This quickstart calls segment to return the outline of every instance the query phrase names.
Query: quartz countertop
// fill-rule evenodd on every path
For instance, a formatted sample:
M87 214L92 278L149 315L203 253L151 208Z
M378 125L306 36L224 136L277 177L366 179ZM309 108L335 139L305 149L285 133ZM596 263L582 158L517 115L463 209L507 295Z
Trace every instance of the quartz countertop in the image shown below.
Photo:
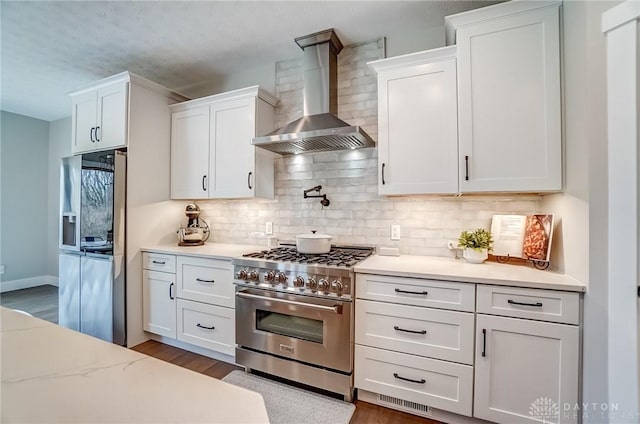
M197 423L269 423L262 395L104 341L4 308L0 307L1 319L1 422L92 423L146 423Z
M268 249L264 246L217 243L206 243L201 246L179 246L177 244L170 244L142 247L142 251L157 253L175 254L179 255L223 259L232 259L247 253L255 252Z
M435 279L463 282L513 286L531 288L584 292L586 291L586 285L568 275L548 270L539 270L528 264L503 264L487 261L481 264L471 264L462 259L438 257L404 255L400 256L385 256L375 255L366 259L355 266L355 273L378 274L392 276Z

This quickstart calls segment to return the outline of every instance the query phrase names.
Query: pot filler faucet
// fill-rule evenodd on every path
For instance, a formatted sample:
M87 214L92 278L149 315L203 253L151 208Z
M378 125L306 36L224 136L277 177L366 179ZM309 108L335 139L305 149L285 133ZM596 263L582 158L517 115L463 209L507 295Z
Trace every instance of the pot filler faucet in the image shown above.
M326 194L320 194L321 189L322 191L322 187L323 186L319 185L310 189L304 190L303 194L305 199L308 198L321 198L322 200L320 201L321 205L326 207L329 206L330 202L327 198ZM311 195L307 193L311 192L315 192L314 191L318 193L319 194L315 194Z

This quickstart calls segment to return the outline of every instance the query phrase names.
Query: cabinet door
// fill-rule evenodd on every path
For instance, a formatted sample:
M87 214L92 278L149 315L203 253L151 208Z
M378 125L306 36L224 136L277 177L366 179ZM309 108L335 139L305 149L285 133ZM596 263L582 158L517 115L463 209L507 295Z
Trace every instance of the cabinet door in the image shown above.
M97 121L98 125L96 131L96 148L101 149L127 147L128 99L128 82L122 82L98 90L97 99Z
M559 6L551 7L463 26L456 30L458 55L459 125L460 151L459 163L461 192L485 192L489 191L522 192L556 191L562 189L559 22Z
M573 411L578 399L579 329L575 326L477 314L474 417L500 423L538 422L553 423L573 423L578 421ZM565 412L565 405L570 408Z
M95 140L97 109L97 91L92 91L72 98L72 153L75 154L96 149Z
M172 338L176 338L176 311L175 288L175 274L144 270L143 273L143 329L156 334Z
M208 197L210 183L209 178L209 106L203 106L198 108L172 113L171 142L171 199L200 199Z
M80 287L81 297L80 306L81 328L81 332L101 339L109 342L113 342L113 274L113 257L99 258L85 256L81 258L81 283Z
M431 193L458 193L457 146L456 59L450 59L406 68L381 72L378 78L379 102L379 141L378 148L380 172L379 193L389 195Z
M209 194L211 198L232 198L253 197L255 189L255 148L251 143L251 139L255 136L256 98L249 98L222 102L211 105L210 115L211 131L210 136L211 142L210 157L209 161L212 178Z

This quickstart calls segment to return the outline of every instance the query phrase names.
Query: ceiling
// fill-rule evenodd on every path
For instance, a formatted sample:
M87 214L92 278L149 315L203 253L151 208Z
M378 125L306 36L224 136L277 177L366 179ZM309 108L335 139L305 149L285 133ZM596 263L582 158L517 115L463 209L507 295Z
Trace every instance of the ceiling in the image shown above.
M182 1L55 1L47 2L2 0L0 4L1 44L1 106L3 110L49 121L69 116L72 111L68 93L102 78L127 70L152 80L176 91L226 75L301 55L301 51L294 42L294 38L332 27L345 45L372 40L409 29L443 25L444 16L489 4L481 1Z

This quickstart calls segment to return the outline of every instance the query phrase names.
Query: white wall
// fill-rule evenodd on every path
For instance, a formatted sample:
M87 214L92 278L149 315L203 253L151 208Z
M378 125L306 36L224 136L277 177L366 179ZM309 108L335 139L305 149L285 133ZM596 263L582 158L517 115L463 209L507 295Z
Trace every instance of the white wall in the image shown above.
M48 215L47 262L47 273L52 276L58 276L59 221L60 193L60 173L61 157L71 156L71 117L49 122L48 183Z
M563 11L564 85L565 175L566 189L564 193L544 197L542 203L544 208L554 212L560 221L552 259L562 264L565 272L588 284L588 291L584 298L583 367L583 403L593 404L615 403L615 399L609 399L610 377L608 373L609 352L607 347L609 318L611 313L608 307L607 254L607 157L606 92L605 69L606 62L604 38L601 32L601 14L618 3L610 1L569 1L564 2ZM608 413L589 407L584 412L584 422L608 422Z
M1 263L5 265L5 274L0 276L1 281L0 290L6 290L27 287L48 282L48 254L47 250L48 236L48 152L49 126L48 122L3 111L0 116L1 138L0 150L1 162L1 249Z

